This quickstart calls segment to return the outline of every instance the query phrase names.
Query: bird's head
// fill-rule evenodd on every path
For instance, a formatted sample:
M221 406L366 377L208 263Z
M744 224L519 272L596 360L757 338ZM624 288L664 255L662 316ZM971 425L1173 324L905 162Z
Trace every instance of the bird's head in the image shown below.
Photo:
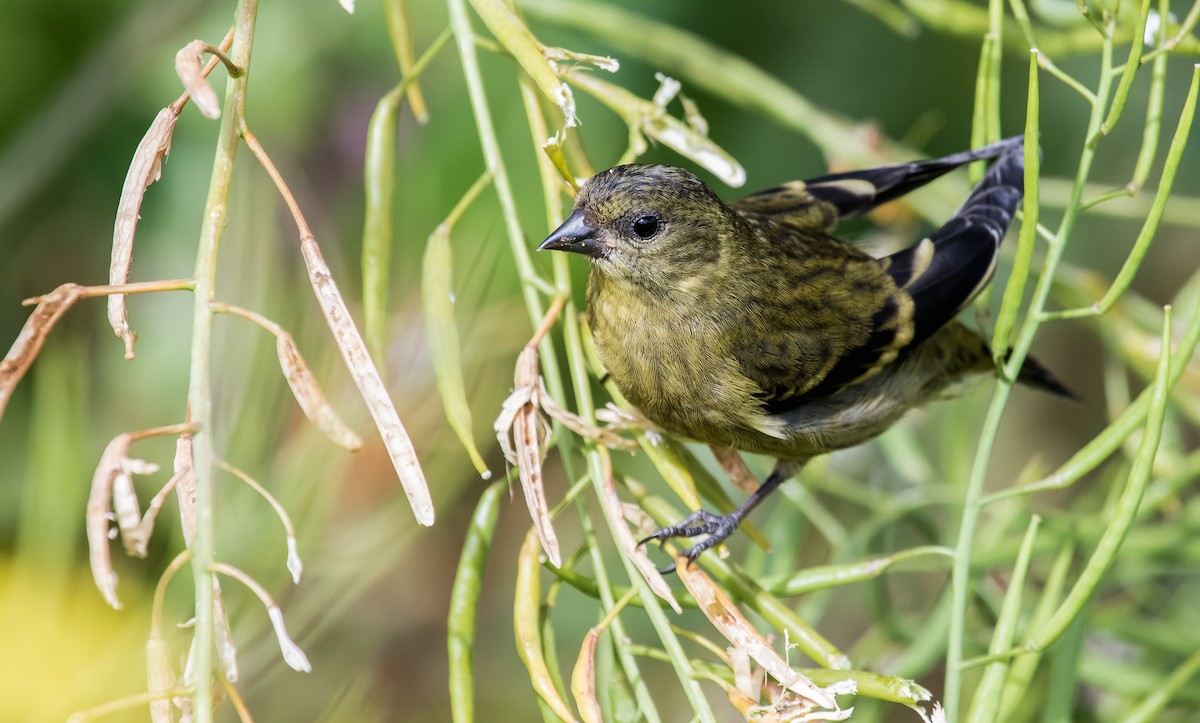
M671 286L670 279L695 275L704 265L715 263L720 257L722 240L734 235L736 216L704 182L685 169L668 165L622 165L604 171L589 179L579 190L572 213L538 248L575 252L589 257L597 271L609 276L648 286Z

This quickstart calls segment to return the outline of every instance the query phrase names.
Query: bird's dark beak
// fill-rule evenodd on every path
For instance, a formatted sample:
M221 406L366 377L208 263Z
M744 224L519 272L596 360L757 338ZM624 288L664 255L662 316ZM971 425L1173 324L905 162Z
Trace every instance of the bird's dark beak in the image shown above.
M593 258L603 256L603 247L595 237L597 230L586 223L583 210L576 210L570 214L564 222L548 237L538 246L538 250L557 250L578 253Z

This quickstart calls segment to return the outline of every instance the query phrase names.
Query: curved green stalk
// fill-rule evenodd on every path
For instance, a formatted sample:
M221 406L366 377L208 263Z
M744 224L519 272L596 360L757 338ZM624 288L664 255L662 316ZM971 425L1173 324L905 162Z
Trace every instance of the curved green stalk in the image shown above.
M1141 704L1124 719L1122 723L1150 723L1157 720L1163 709L1175 694L1179 692L1200 670L1200 650L1187 658L1170 676L1166 681L1143 700Z
M188 397L190 420L197 430L193 437L193 458L195 481L195 536L192 544L195 611L192 707L196 723L211 723L213 716L214 637L215 631L213 577L210 567L214 562L214 527L215 507L212 470L215 453L213 442L212 391L210 373L213 315L211 302L215 301L218 252L227 217L227 206L235 158L245 117L245 103L258 0L239 0L234 21L234 40L229 56L243 72L227 80L225 99L216 152L205 205L196 261L191 354Z
M481 497L470 522L451 593L448 616L448 646L450 703L452 718L455 723L469 723L474 720L474 681L473 672L475 617L484 574L499 511L499 503L508 483L507 479L500 479L488 486Z
M1128 57L1106 119L1100 126L1100 133L1107 135L1115 127L1124 109L1135 74L1140 66L1143 44L1140 39L1144 36L1151 0L1142 0L1137 23L1135 27Z
M1039 516L1033 515L1027 527L1013 571L1009 588L1005 595L1002 608L989 648L989 652L998 653L1008 649L1015 634L1021 607L1022 595L1034 542L1041 520ZM972 723L990 723L996 720L1003 696L1003 687L1010 665L1008 659L990 664L975 692L968 719Z
M1041 315L1043 320L1055 320L1077 318L1103 314L1109 310L1129 287L1149 248L1163 217L1192 127L1200 84L1200 64L1193 68L1192 80L1166 160L1153 203L1131 250L1125 262L1102 299L1093 306ZM1127 194L1128 190L1120 189L1119 195Z
M1151 475L1161 436L1170 387L1171 341L1171 307L1164 308L1160 358L1152 391L1150 408L1143 437L1128 477L1128 482L1111 515L1110 521L1083 571L1063 602L1051 617L1041 625L1022 647L1028 651L1042 651L1055 642L1079 616L1094 594L1100 579L1110 567L1134 520Z
M474 116L487 169L493 176L493 182L501 208L510 245L521 281L521 290L533 327L537 327L546 311L538 295L538 289L548 285L536 272L521 226L509 177L504 163L482 80L476 49L475 36L466 8L465 0L447 0L452 30L457 44ZM539 357L550 394L557 399L562 399L563 388L558 362L548 335L539 346Z
M1040 325L1039 316L1046 305L1054 276L1080 211L1082 193L1094 160L1096 140L1111 86L1111 75L1114 21L1110 19L1103 49L1096 95L1098 101L1092 108L1085 144L1081 152L1071 199L1051 245L1031 301L1026 323L1022 327L1000 380L995 389L985 420L971 473L966 486L955 560L951 580L953 598L946 664L945 705L947 720L957 720L959 703L962 692L962 669L967 609L970 593L970 561L975 535L983 505L984 481L1003 413L1015 379L1027 355Z
M1010 344L1011 336L1021 304L1030 272L1039 215L1039 183L1040 167L1039 124L1040 100L1038 76L1038 50L1031 50L1029 72L1024 149L1024 182L1023 217L1011 274L1002 296L1001 306L996 319L992 340L992 349L998 363L1002 362Z
M1136 194L1144 184L1149 175L1150 169L1157 154L1159 133L1161 126L1167 63L1167 54L1161 54L1153 59L1146 117L1143 130L1143 140L1131 180L1127 185L1130 195ZM1160 0L1158 11L1160 17L1167 17L1169 13L1169 0ZM1159 35L1158 42L1160 46L1167 42L1167 24L1163 22Z
M387 309L390 292L390 267L393 242L393 206L395 199L396 134L401 102L406 92L415 89L418 77L452 36L448 27L431 45L400 82L380 99L369 121L364 161L364 187L365 203L361 259L363 294L364 335L377 365L383 366L385 361ZM409 93L410 102L421 95ZM389 8L403 4L398 1L389 4Z
M438 225L427 241L422 263L422 304L431 359L444 410L449 424L467 452L472 464L483 479L489 479L491 474L474 441L472 415L467 399L461 357L458 327L455 315L450 234L458 219L491 181L491 173L485 172L467 191L446 219Z

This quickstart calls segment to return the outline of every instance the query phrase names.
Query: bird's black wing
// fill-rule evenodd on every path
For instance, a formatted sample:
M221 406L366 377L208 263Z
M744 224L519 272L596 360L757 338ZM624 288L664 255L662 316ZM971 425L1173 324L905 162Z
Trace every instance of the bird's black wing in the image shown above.
M1023 147L1019 143L1003 153L954 216L920 243L885 258L886 270L898 286L913 299L913 345L923 341L955 317L978 294L992 277L998 250L1023 194L1024 182Z
M806 399L832 394L848 384L869 377L902 358L910 350L948 323L975 297L991 278L998 249L1023 194L1023 147L1017 138L987 148L1000 148L1001 155L955 215L920 243L876 262L893 283L894 291L880 301L869 323L869 331L861 341L843 350L836 363L829 368L819 383L804 390L771 389L766 400L768 411L780 412L796 406ZM964 163L974 159L970 153L947 157ZM858 205L859 212L873 204ZM939 165L947 160L928 162Z
M1014 151L1019 152L1023 141L1022 137L1013 137L975 150L963 152L937 159L910 162L823 176L803 181L796 181L750 195L731 204L737 210L769 217L778 222L804 229L828 231L841 221L869 211L877 206L900 197L962 165L979 160L993 159Z

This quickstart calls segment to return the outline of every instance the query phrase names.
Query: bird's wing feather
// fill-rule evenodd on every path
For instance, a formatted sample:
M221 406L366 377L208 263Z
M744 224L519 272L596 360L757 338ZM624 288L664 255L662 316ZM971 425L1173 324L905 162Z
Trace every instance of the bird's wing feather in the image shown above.
M1021 148L1023 138L1013 137L976 150L959 153L937 159L898 164L823 176L805 181L795 181L748 196L732 204L735 209L772 218L778 222L809 230L830 230L841 221L869 211L877 206L900 197L962 165L979 160L992 159Z
M784 412L811 398L831 394L850 384L869 377L902 358L911 349L948 323L975 297L991 277L999 245L1010 223L1023 190L1023 157L1019 138L983 149L924 163L937 166L937 176L949 169L943 167L968 162L988 150L999 148L1000 157L958 212L941 227L914 246L880 260L857 260L841 268L870 276L872 267L885 279L877 286L888 293L847 307L858 310L858 317L844 311L838 315L844 329L825 329L825 335L842 342L822 351L828 361L818 370L798 364L805 373L789 375L748 373L765 381L763 402L770 413ZM890 198L897 196L900 182L875 195ZM865 202L855 207L842 206L853 214L875 204ZM804 286L812 283L807 273L802 277ZM907 184L908 190L929 179ZM752 359L743 363L753 366L761 363ZM821 289L810 289L810 293L821 296ZM910 179L922 175L912 171Z
M999 246L1008 228L1023 193L1024 169L1022 150L1019 146L1000 157L956 214L921 243L883 259L888 273L899 287L911 296L914 307L912 344L920 343L950 321L975 297L991 278Z

